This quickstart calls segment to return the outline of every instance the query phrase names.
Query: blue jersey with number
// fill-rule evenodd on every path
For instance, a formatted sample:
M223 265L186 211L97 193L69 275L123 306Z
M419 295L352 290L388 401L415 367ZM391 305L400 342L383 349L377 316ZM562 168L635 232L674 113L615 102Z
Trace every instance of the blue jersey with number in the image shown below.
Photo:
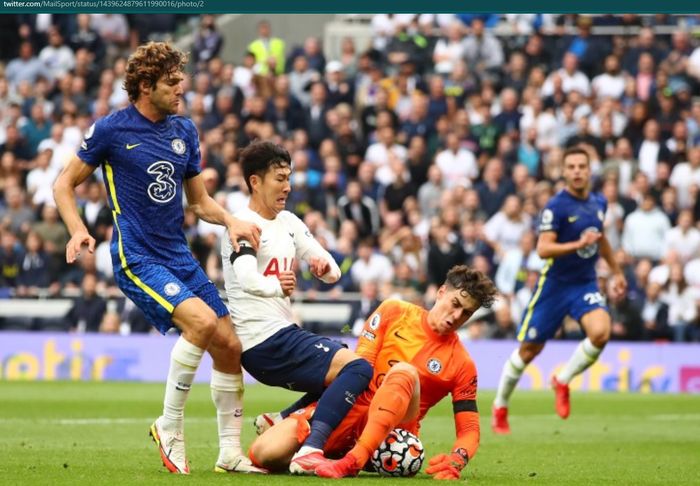
M562 190L549 200L540 217L539 232L552 231L557 233L557 243L565 243L579 240L583 233L589 231L602 232L603 222L607 208L607 201L600 193L590 193L586 199L578 199L566 190ZM547 277L566 282L586 282L596 279L595 265L599 254L598 244L594 243L573 253L549 260L543 271Z
M150 122L131 105L97 121L86 133L78 157L87 164L102 167L115 225L111 251L114 264L124 266L133 262L147 262L175 265L192 262L192 256L182 228L184 218L182 188L184 180L200 173L200 156L197 130L189 119L179 116L169 116L158 122Z

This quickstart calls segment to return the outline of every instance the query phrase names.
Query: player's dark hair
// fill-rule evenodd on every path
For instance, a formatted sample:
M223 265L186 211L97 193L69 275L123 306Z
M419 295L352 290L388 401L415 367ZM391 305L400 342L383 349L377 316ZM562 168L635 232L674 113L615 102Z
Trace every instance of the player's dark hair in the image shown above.
M565 151L562 157L562 162L565 162L566 158L572 155L576 155L580 154L585 156L587 163L590 164L590 157L588 152L583 148L579 146L574 146L565 150Z
M252 186L250 180L253 175L258 175L262 179L269 169L280 167L291 167L291 158L289 152L283 147L274 143L266 141L255 141L241 151L240 158L244 179L250 193L252 194Z
M460 290L460 294L465 297L470 297L476 301L480 307L490 308L493 304L498 291L495 285L491 279L480 271L472 269L465 265L458 265L451 268L448 273L444 284L452 288Z
M140 95L140 82L147 81L152 88L162 76L183 70L188 60L188 55L164 42L151 42L139 46L127 61L124 87L131 102L137 101Z

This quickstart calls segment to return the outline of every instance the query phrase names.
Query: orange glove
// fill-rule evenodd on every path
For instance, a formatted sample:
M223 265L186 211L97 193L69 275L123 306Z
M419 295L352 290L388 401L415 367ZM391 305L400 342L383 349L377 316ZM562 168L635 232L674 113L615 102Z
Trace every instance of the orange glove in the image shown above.
M466 452L462 449L448 454L438 454L429 460L429 466L426 470L427 473L433 476L433 479L444 480L456 480L460 478L461 470L467 465L468 459Z

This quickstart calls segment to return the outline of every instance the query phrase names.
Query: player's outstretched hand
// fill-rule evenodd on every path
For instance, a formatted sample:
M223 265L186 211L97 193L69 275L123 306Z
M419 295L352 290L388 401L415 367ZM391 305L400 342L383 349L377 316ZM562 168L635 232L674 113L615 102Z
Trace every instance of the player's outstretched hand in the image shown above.
M613 274L611 281L611 289L613 293L613 297L622 297L626 293L627 289L627 282L623 272Z
M77 230L66 245L66 260L68 264L74 263L79 256L83 245L87 245L89 253L94 253L96 241L86 230Z
M296 277L295 272L291 271L283 271L279 273L278 279L280 283L282 290L285 296L290 296L293 292L296 286Z
M232 217L230 222L227 225L227 227L234 252L239 252L240 248L238 241L243 240L248 241L255 250L257 250L259 245L261 230L255 223L244 221L234 217Z
M426 473L430 475L435 479L442 480L459 480L461 471L466 465L466 460L462 455L456 452L453 452L449 454L438 454L429 460L429 466L426 470Z
M308 261L311 273L317 278L320 278L327 273L330 269L330 263L324 259L319 257L311 257Z

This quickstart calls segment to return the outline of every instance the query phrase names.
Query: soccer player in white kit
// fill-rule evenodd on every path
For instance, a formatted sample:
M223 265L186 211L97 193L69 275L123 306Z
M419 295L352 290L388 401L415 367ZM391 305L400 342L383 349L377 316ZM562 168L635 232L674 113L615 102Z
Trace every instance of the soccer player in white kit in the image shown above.
M241 162L245 180L251 195L249 206L235 214L238 219L256 223L262 230L257 251L248 242L239 240L240 250L235 253L228 238L222 239L222 257L228 305L242 348L242 365L257 380L268 385L306 392L301 405L318 399L318 405L311 424L310 434L290 463L290 472L297 474L313 474L317 464L323 462L322 448L332 431L352 408L356 398L369 384L373 371L369 363L335 341L306 331L293 322L290 296L296 286L295 261L301 259L307 262L314 276L328 283L336 282L340 278L341 272L331 255L315 240L304 223L292 213L283 209L290 191L291 159L285 148L270 142L254 142L241 152Z

